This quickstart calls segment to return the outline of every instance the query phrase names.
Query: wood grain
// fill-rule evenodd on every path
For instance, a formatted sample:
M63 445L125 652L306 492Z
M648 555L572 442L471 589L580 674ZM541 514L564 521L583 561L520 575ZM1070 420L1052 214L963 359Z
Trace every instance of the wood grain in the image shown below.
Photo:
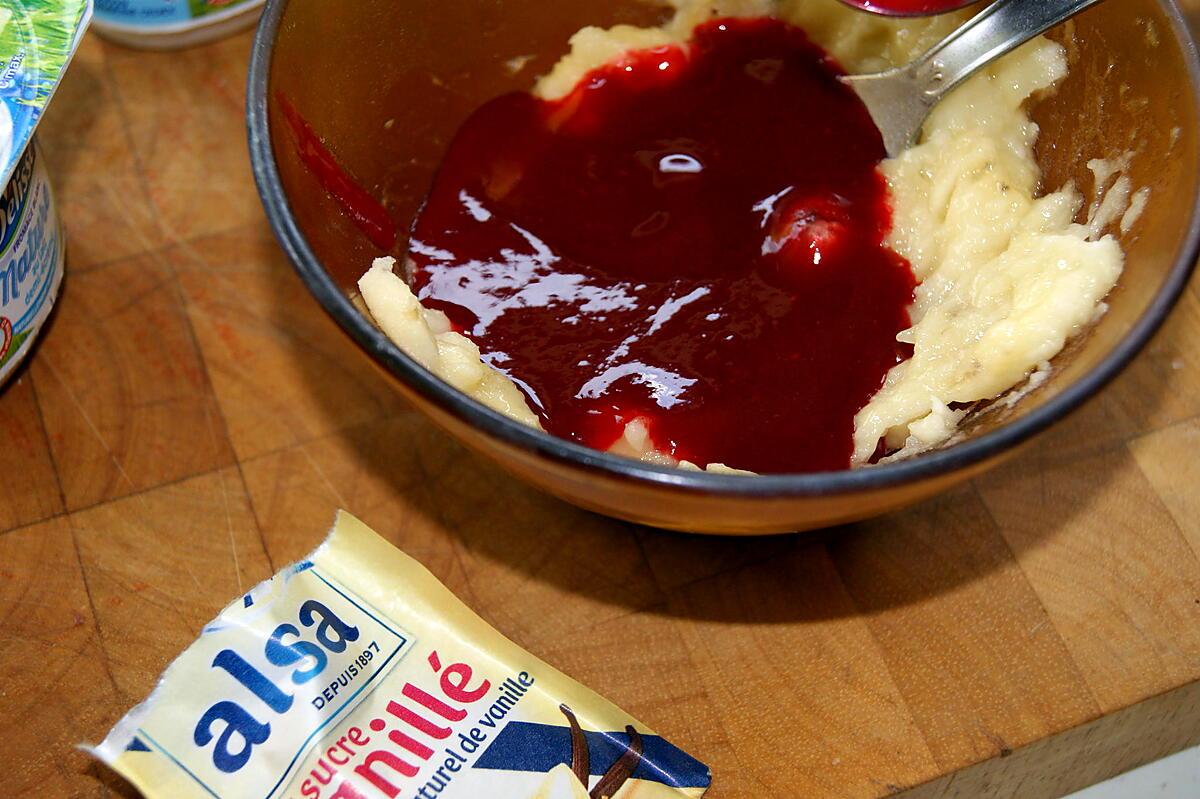
M63 511L63 503L39 408L31 379L23 371L18 373L7 389L4 400L0 404L0 472L5 477L0 482L0 528L11 529L53 516Z
M1017 462L981 479L981 491L1009 544L1017 552L1025 574L1103 710L1110 711L1175 687L1195 675L1200 661L1200 565L1181 532L1124 445L1060 460L1047 440L1027 456L1024 468Z
M72 277L55 320L53 335L46 336L31 369L39 393L38 398L67 508L78 509L233 463L232 451L185 313L178 286L158 253L149 253L101 266Z
M899 514L817 536L752 539L698 538L643 529L581 512L535 492L461 449L408 408L317 307L275 245L258 205L246 162L242 110L249 35L180 54L137 54L88 38L46 122L42 139L69 232L70 266L61 306L32 365L0 395L0 765L12 795L98 797L130 794L127 787L71 747L100 738L225 601L315 546L338 507L346 507L416 557L508 636L597 689L712 765L717 799L820 797L1054 797L1196 742L1200 731L1200 460L1200 300L1194 285L1163 332L1113 386L1006 466L965 488Z
M120 718L120 701L77 552L69 518L62 517L10 532L0 538L0 707L0 757L6 772L5 792L10 795L75 796L102 796L102 792L88 759L74 748L82 731L102 730Z
M177 246L164 255L177 280L235 452L243 459L291 447L336 431L395 414L401 410L401 401L372 364L360 355L311 298L282 255L268 229L260 224L209 236Z
M949 772L990 757L1003 756L1023 745L1096 716L1098 710L1076 665L975 490L969 487L883 521L864 524L862 530L839 539L831 548L840 574L879 645L886 667L900 688L939 767ZM1014 650L1024 653L1019 662L1012 657ZM934 595L937 602L922 601Z
M939 769L929 747L866 621L855 612L853 601L823 545L802 545L789 554L674 589L670 612L676 618L694 669L698 672L738 760L737 769L717 769L716 796L722 796L728 783L732 795L873 797L889 795Z
M42 149L55 192L55 200L70 229L68 258L72 275L80 274L94 266L157 250L167 243L166 234L149 199L138 156L132 145L116 86L109 75L108 59L112 51L93 36L84 39L70 67L70 77L57 89L47 125L38 129L44 145Z
M193 641L201 628L235 597L272 574L237 470L230 468L197 476L72 514L70 520L98 626L103 632L104 650L115 685L126 703L137 703L154 687L164 652L175 654Z

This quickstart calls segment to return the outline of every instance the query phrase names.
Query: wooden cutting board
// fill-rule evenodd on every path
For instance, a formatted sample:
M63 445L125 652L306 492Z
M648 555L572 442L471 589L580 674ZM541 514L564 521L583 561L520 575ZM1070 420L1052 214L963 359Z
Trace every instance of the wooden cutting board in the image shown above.
M1004 468L908 512L822 534L750 540L669 535L589 515L541 495L471 456L407 407L318 309L278 250L263 219L246 160L243 105L249 35L176 55L134 53L88 38L47 119L42 140L70 235L66 293L32 365L0 395L0 763L5 796L128 796L132 790L72 747L98 738L153 687L156 676L228 600L318 544L338 507L348 508L427 566L501 631L616 702L713 766L715 799L821 797L1054 797L1200 741L1200 296L1192 285L1163 333L1112 388Z

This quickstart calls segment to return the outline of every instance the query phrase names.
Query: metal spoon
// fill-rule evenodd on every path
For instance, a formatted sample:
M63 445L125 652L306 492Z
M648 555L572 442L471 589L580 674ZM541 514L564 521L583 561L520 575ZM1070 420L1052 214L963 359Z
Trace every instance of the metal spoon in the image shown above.
M929 112L945 95L981 68L1058 24L1067 20L1101 0L997 0L919 58L907 65L876 74L845 76L841 80L854 89L866 106L882 135L888 155L894 157L914 143Z

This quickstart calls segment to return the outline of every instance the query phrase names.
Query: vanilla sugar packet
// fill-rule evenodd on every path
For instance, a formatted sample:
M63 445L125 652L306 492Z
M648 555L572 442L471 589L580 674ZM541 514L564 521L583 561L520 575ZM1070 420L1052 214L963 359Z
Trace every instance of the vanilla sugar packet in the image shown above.
M292 799L480 799L678 799L701 796L710 784L709 769L603 698L517 646L488 625L423 568L346 512L339 512L329 538L305 560L287 568L230 604L168 668L149 698L129 712L91 752L121 774L149 798Z

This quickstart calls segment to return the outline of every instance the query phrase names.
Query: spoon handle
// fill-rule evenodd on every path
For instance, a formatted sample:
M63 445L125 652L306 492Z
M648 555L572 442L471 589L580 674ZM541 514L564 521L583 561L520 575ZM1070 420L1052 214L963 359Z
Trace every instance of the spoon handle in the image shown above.
M997 0L911 64L874 74L843 76L841 80L858 94L881 132L887 153L894 158L915 141L929 112L944 96L982 67L1101 0Z
M930 106L983 66L1100 1L1096 0L997 0L941 42L910 66Z

